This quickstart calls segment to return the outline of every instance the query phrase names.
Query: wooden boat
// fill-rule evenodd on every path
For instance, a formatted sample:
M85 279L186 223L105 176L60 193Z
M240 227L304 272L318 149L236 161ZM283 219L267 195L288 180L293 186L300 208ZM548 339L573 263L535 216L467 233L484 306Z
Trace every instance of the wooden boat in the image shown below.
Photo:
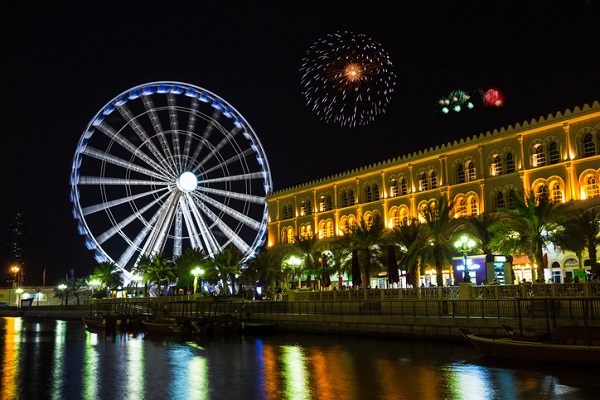
M251 322L241 322L241 329L242 333L249 335L269 334L274 333L275 329L275 324L271 323Z
M555 330L550 340L533 341L529 340L520 340L509 337L485 337L477 335L464 328L458 328L463 336L477 349L485 355L507 359L542 362L583 364L600 366L600 329L596 328L572 327L563 327Z
M87 328L92 329L105 328L106 326L106 319L101 315L89 315L91 316L82 317L82 321L83 321Z
M142 321L143 325L148 332L152 334L163 335L191 335L193 332L193 328L191 324L181 320L173 318L162 318L164 319L152 320L146 320Z

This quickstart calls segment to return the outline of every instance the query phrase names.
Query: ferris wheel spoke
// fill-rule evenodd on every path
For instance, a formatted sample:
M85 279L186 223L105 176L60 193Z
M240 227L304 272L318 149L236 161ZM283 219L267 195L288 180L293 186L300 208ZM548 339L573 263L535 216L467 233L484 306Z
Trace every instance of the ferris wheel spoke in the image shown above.
M265 197L254 195L236 192L229 191L207 187L200 187L198 188L201 192L214 194L238 200L251 202L255 204L265 204Z
M158 220L163 210L158 209L152 216L132 241L128 241L130 245L126 249L121 255L118 261L119 265L127 265L140 247L141 244L148 235L155 224ZM147 254L143 248L140 254ZM139 255L138 260L139 262Z
M208 255L212 257L216 253L218 252L219 244L208 228L207 224L194 205L193 201L187 193L185 196L185 201L181 203L187 225L194 233L195 240L199 245L198 247L202 248L207 251Z
M230 176L218 177L220 178L203 179L202 182L207 183L226 182L243 180L260 179L265 179L263 172L256 172L254 173L250 173Z
M197 98L198 97L193 97L192 99L190 112L187 114L189 115L188 119L187 132L186 138L184 146L183 157L186 158L189 156L192 144L193 134L195 132L196 122L197 121L196 114L198 111L200 103ZM188 167L186 163L186 165L186 170Z
M123 204L137 200L143 198L147 196L151 196L160 192L166 190L166 188L161 188L154 190L150 191L113 200L85 207L82 209L82 213L84 216L92 214L96 212L104 210Z
M88 146L84 151L83 154L99 160L107 162L113 165L117 166L134 171L162 180L168 179L168 176L165 176L156 172L140 166L134 163L115 156Z
M113 128L105 122L103 122L96 126L98 129L111 139L118 143L132 154L134 154L143 161L157 170L162 171L166 174L167 170L163 168L163 166L141 151L132 143L122 135L120 134Z
M243 152L239 154L233 156L227 160L215 165L212 167L203 171L204 174L208 174L217 169L222 168L234 162L239 162L247 157L248 157L254 153L253 149L249 148Z
M129 224L137 219L141 219L144 212L145 212L155 205L161 201L162 197L159 197L154 200L146 205L146 206L135 212L126 218L122 220L106 231L98 236L96 240L99 244L103 244L107 240L111 238L116 234L123 231L122 230ZM167 196L165 194L163 197Z
M201 209L204 214L208 216L211 221L219 228L240 251L244 254L250 249L249 245L235 232L224 222L205 205L201 202L195 201L196 205Z
M211 159L213 158L215 154L219 152L227 143L231 142L235 142L234 138L241 129L235 126L230 132L224 132L224 136L222 140L212 149L203 160L199 162L195 169L196 171L204 165Z
M167 159L172 159L172 153L164 133L160 119L157 114L155 109L154 104L150 96L142 96L142 101L147 111L151 121L151 123L162 147L163 153Z
M142 180L137 179L115 178L106 177L88 176L80 176L78 182L79 184L84 185L142 185L163 186L167 186L171 183L164 181Z
M166 202L161 206L161 212L157 221L152 230L152 234L148 237L147 244L143 247L147 248L151 248L150 254L158 254L163 252L166 240L173 222L177 203L180 194L175 191L173 191Z
M259 230L261 225L259 221L257 221L234 209L211 198L199 193L195 195L195 196L204 202L213 206L213 207L226 214L238 221L241 222L257 231Z
M180 171L182 165L179 136L179 125L177 112L176 105L176 96L170 91L167 96L169 115L170 128L172 133L173 151L175 155L178 167Z
M203 133L202 137L191 158L191 160L197 160L201 152L205 145L205 143L209 143L209 140L216 123L219 119L221 115L220 110L216 109L212 112L212 117L208 121L208 123ZM190 169L191 165L188 165L186 169Z

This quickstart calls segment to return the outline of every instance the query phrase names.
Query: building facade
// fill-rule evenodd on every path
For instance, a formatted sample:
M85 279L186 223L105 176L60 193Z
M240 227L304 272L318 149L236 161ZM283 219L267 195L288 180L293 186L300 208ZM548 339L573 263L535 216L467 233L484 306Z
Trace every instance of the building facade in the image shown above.
M573 200L583 206L593 206L600 203L600 102L591 104L508 127L442 145L275 192L268 196L268 245L277 247L291 243L294 236L305 237L315 235L321 239L331 238L341 234L359 220L369 221L377 213L390 229L413 218L419 218L421 208L441 198L455 201L454 218L496 211L505 205L512 191L540 193L545 190L554 201L565 202ZM554 275L564 279L579 263L572 253L549 253L549 265ZM515 269L530 270L531 266L526 257L515 260ZM517 272L517 277L528 277Z

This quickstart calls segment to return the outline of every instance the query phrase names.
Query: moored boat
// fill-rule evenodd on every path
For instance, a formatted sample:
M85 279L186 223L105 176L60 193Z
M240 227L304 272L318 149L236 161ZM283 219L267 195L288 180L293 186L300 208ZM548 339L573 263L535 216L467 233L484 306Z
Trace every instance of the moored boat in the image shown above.
M600 365L600 330L596 328L570 327L565 327L555 330L550 340L533 341L529 340L520 340L509 337L487 337L476 335L464 328L458 328L463 336L477 349L485 355L501 358L528 361L577 364Z
M152 334L173 335L190 335L194 332L191 323L186 323L177 319L171 318L163 318L165 319L151 320L146 320L142 321L143 325L148 332Z
M101 315L89 315L91 316L82 317L82 321L83 321L87 328L93 329L104 328L106 327L106 319Z

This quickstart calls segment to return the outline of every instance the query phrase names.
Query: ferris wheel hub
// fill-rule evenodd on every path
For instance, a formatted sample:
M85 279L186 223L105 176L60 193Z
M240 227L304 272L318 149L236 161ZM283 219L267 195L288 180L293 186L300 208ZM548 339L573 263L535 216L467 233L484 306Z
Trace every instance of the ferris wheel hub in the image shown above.
M177 180L177 188L183 192L193 192L197 188L198 182L197 177L191 172L188 171L181 174Z

